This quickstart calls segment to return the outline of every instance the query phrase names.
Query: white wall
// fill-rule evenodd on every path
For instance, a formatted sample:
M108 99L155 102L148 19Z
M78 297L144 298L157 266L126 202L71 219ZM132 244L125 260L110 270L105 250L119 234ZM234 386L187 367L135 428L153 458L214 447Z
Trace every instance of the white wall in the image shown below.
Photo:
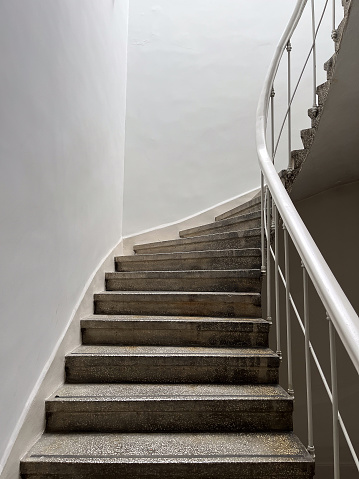
M122 0L39 0L33 1L5 0L0 3L0 159L1 164L0 185L0 322L0 383L1 395L0 422L0 473L8 453L26 403L34 392L34 387L72 315L87 282L99 264L121 238L124 146L128 3Z
M124 206L124 234L127 235L188 216L257 187L260 181L255 146L255 114L259 95L268 66L280 36L289 19L296 0L257 0L253 3L246 0L184 0L180 1L158 0L131 0L130 7L129 36L128 91L126 129L126 180ZM292 55L296 55L298 66L294 66L293 79L297 76L311 43L309 12L304 15L303 26L294 36ZM301 148L299 130L311 126L305 112L313 105L310 82L305 74L306 96L300 88L298 117L293 122L298 133L293 141L293 148ZM318 83L325 80L322 64L332 55L333 46L329 26L324 33L328 46L324 52L320 47L318 61ZM276 95L277 111L284 113L286 98L286 73L281 71L277 86L283 87L282 93ZM317 20L324 1L318 0L317 4ZM328 25L330 18L329 11L323 22ZM278 168L285 167L282 160Z

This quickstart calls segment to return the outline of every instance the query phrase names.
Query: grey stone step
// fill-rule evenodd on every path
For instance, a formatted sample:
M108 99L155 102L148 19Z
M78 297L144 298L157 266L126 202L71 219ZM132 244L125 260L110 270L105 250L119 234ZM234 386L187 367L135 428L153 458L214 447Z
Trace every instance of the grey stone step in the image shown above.
M240 385L170 384L92 384L88 385L66 385L56 392L46 403L47 432L214 432L237 431L292 431L292 421L293 399L279 385Z
M241 214L245 214L256 211L261 208L260 207L261 203L261 198L260 196L256 196L249 201L226 212L219 215L215 218L215 221L218 221L240 215Z
M122 346L81 346L66 357L65 364L67 383L108 383L131 382L166 383L199 383L242 384L246 383L259 384L278 384L278 376L279 358L272 350L265 348L224 348L190 347Z
M236 292L228 293L206 292L117 292L106 291L108 292L99 293L94 295L94 310L95 314L139 314L162 315L212 316L227 317L261 317L261 298L259 293L240 293Z
M220 232L242 231L247 230L253 228L259 228L261 220L261 212L257 209L258 210L250 213L237 216L223 220L208 224L184 230L179 232L179 236L182 238L186 238L203 235L214 234Z
M106 273L105 282L107 291L183 291L194 292L199 291L216 292L260 292L261 288L261 271L258 269L242 269L238 270L217 270L185 271L157 271L125 272Z
M170 240L159 242L137 245L134 246L135 253L143 254L152 253L161 253L182 252L195 251L218 250L238 249L247 248L260 248L261 243L260 228L250 229L250 230L225 233L219 233L211 235L206 235L184 239Z
M250 319L244 318L240 319L164 316L116 316L112 315L106 316L95 315L91 317L81 320L82 336L83 344L135 345L178 346L242 347L268 347L269 322L258 318Z
M117 272L136 271L169 271L192 270L215 270L238 269L260 269L261 263L261 252L259 248L247 248L245 249L235 249L215 250L173 253L139 254L128 256L123 256L115 257L115 267Z
M127 479L152 479L156 478L181 479L196 478L207 479L217 479L222 476L228 479L275 479L312 478L314 474L314 461L296 436L291 433L248 433L146 434L135 433L129 434L89 434L44 434L21 462L22 479L42 479L46 478L63 479L75 478L80 479Z

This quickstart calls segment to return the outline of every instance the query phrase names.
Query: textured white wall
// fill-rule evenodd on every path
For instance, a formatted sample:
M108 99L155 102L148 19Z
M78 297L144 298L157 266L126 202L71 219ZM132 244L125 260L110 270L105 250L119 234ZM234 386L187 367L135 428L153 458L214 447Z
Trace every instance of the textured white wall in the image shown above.
M128 97L127 101L124 218L124 235L131 234L185 217L257 187L260 181L255 146L255 114L259 95L268 66L280 36L289 19L296 0L257 0L253 3L246 0L183 0L179 1L159 0L131 0L130 7L128 65ZM309 14L305 14L302 27L293 39L293 53L298 61L298 67L294 66L293 80L297 75L311 43ZM311 126L305 112L312 104L312 92L301 89L296 104L299 108L298 117L292 121L298 132L293 141L293 148L301 147L299 130ZM329 46L318 58L318 81L324 81L323 62L329 58L333 50L329 26L324 35ZM285 112L286 86L285 72L281 70L277 86L283 86L282 94L276 95L277 111ZM324 1L317 0L317 20ZM304 87L310 87L307 73ZM328 26L328 14L324 21Z
M123 178L128 3L121 0L39 0L33 1L5 0L0 3L0 160L1 164L0 185L0 322L0 380L1 398L0 421L0 459L6 460L6 449L16 430L21 415L34 387L66 326L85 285L99 263L121 238Z

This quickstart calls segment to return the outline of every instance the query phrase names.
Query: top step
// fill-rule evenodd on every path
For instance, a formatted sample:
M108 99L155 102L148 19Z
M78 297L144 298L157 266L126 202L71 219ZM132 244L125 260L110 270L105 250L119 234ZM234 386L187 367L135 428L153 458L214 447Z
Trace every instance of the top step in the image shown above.
M219 221L243 214L245 214L256 211L261 208L260 207L261 201L261 196L256 196L249 201L230 210L217 216L214 221Z

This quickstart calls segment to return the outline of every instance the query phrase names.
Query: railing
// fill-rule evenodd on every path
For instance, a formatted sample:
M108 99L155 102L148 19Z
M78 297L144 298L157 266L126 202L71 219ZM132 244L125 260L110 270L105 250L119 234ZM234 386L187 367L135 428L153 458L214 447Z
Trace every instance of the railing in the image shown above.
M304 355L305 364L308 437L308 452L315 455L312 403L312 388L311 367L312 361L317 368L332 406L333 449L334 479L340 479L339 430L342 430L355 464L359 472L359 460L338 409L338 395L335 339L338 335L357 372L359 373L359 318L345 295L299 215L282 183L274 166L274 160L285 123L288 127L288 171L293 169L291 154L292 132L291 126L292 104L305 68L312 57L313 101L313 112L317 113L316 94L316 38L325 12L330 0L326 1L318 23L316 25L314 0L310 0L311 14L311 28L312 44L297 84L293 90L291 83L291 39L308 1L299 0L288 25L278 45L263 87L258 106L256 130L257 148L261 172L262 228L262 272L266 274L267 300L267 319L274 322L276 329L276 347L278 355L282 358L280 304L280 281L285 289L286 356L288 383L288 393L294 395L292 361L292 311L297 319L304 336ZM310 339L310 322L308 288L309 281L311 281L325 310L329 326L329 339L331 380L329 385ZM274 136L274 83L279 66L285 50L287 50L288 105L277 142ZM303 320L291 294L289 254L289 240L293 243L301 261L303 282ZM284 232L284 274L280 266L279 225L282 224ZM336 41L335 10L335 1L331 0L332 10L332 39ZM271 124L270 132L271 146L267 147L267 128L268 116ZM274 275L270 272L274 264Z

